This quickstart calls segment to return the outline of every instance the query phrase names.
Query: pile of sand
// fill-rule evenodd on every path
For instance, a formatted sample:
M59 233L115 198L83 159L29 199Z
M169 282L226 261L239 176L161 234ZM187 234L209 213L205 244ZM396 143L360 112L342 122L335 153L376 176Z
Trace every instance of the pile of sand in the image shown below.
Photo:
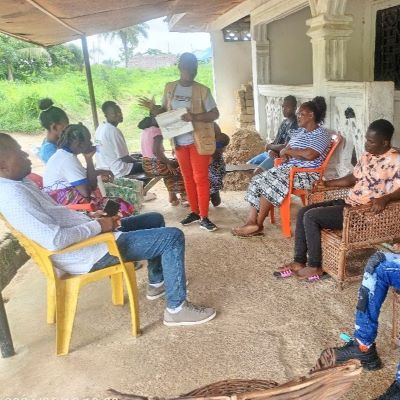
M265 147L265 142L255 130L251 129L240 129L233 134L229 145L224 155L226 164L245 164L250 159L256 155L264 151ZM224 182L224 190L231 190L235 191L246 190L252 176L252 171L248 171L246 172L232 172L225 175Z

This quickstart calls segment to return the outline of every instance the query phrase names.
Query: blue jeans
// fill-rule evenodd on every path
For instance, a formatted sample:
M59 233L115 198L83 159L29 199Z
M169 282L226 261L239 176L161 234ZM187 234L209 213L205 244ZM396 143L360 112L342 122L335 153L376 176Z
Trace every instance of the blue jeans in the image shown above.
M257 166L265 171L271 169L273 166L274 168L274 158L270 157L269 153L266 158Z
M386 297L389 287L393 287L400 290L400 255L388 253L376 252L368 261L366 266L362 283L358 293L358 301L355 319L355 328L354 337L364 344L368 346L374 343L378 332L378 321L381 307ZM396 381L400 382L400 363L397 369Z
M258 165L264 161L267 157L269 157L267 152L263 152L249 160L247 163L248 164Z
M131 261L148 260L148 278L150 284L154 284L164 282L165 286L167 308L175 308L182 304L186 297L186 282L184 262L185 246L185 240L183 232L179 228L165 227L164 217L158 213L152 212L126 218L121 220L121 229L122 233L117 240L117 244L122 256L125 261ZM116 264L118 261L116 257L106 254L92 267L91 272Z

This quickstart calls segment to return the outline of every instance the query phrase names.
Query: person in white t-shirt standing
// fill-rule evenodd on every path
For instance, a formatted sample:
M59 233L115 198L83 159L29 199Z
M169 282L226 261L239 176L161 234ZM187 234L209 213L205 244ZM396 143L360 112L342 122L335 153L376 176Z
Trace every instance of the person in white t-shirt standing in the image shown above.
M125 139L121 131L117 126L123 122L123 115L120 107L113 101L106 101L102 106L102 110L105 116L106 121L98 127L95 133L96 155L96 168L107 170L111 170L116 178L132 175L143 171L142 163L136 160L130 154Z

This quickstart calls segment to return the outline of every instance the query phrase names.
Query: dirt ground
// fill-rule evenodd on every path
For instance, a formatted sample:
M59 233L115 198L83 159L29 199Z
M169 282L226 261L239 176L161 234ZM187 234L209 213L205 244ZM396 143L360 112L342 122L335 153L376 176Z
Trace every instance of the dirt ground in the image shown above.
M167 328L162 324L163 300L149 301L145 299L146 268L137 271L142 335L136 339L130 336L129 308L112 306L110 284L106 280L84 287L80 296L69 356L55 357L55 335L54 326L46 324L45 281L39 269L29 261L2 294L9 300L6 306L17 355L8 359L0 359L0 398L18 398L37 399L45 397L59 399L86 398L104 398L108 396L107 389L112 388L124 392L155 396L174 396L215 381L232 378L253 379L270 379L283 382L294 376L306 373L326 346L340 345L339 334L343 332L352 333L354 309L358 284L352 284L340 292L331 279L313 284L301 283L292 278L284 281L275 279L271 274L275 267L290 259L294 240L283 239L278 226L266 225L265 238L239 239L232 236L228 230L244 220L247 208L241 192L224 192L222 206L211 210L210 217L221 228L216 233L209 233L201 230L195 225L183 228L186 238L186 264L190 301L214 306L218 312L216 319L206 325L184 328ZM389 297L383 308L377 345L385 365L381 372L364 372L345 400L371 400L384 391L393 379L398 355L389 345L391 309ZM161 182L156 186L157 200L145 204L143 211L158 211L164 214L168 225L176 226L188 209L170 207L167 203L167 194ZM24 148L32 145L24 140Z

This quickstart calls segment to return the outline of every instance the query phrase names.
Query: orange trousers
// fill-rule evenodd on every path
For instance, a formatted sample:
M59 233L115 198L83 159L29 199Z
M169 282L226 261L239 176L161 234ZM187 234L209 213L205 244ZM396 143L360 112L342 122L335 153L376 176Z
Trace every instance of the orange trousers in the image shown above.
M208 169L211 157L210 155L200 155L197 150L194 144L184 146L177 146L175 152L184 181L188 201L190 205L191 211L203 217L207 217L209 209L210 191L208 175Z

